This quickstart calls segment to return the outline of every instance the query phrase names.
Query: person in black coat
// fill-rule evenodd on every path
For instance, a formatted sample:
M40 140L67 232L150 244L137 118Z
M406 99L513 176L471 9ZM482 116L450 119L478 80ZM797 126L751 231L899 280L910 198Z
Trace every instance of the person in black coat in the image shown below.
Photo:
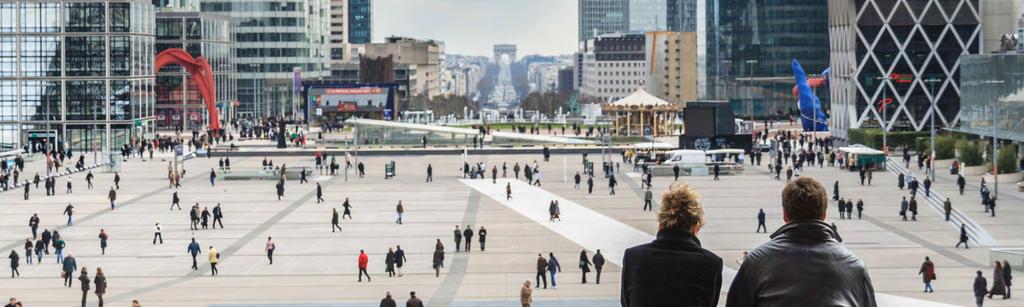
M653 242L632 247L625 251L621 276L620 304L625 307L638 306L717 306L721 289L723 261L720 257L703 248L696 236L704 223L703 207L699 202L699 195L685 183L678 182L672 184L662 197L659 219L659 228L656 238Z
M390 291L386 292L386 297L382 299L379 305L381 307L397 307L397 303L396 302L392 297Z
M982 307L984 302L985 296L988 294L987 281L982 275L982 273L979 269L976 273L976 277L974 281L973 288L974 295L976 299L976 303L978 307Z
M592 259L595 268L596 274L596 281L595 279L596 284L600 284L602 270L605 263L605 260L599 249L597 249L595 254Z
M582 250L580 254L579 262L579 266L581 270L582 274L582 279L581 283L586 285L587 281L586 276L589 271L590 273L590 266L593 263L589 259L586 253L586 250Z
M874 289L864 262L842 245L842 239L833 226L826 223L828 202L827 190L811 177L801 177L788 184L782 192L783 219L787 223L772 234L770 241L750 251L741 265L728 291L726 307L757 306L877 306Z

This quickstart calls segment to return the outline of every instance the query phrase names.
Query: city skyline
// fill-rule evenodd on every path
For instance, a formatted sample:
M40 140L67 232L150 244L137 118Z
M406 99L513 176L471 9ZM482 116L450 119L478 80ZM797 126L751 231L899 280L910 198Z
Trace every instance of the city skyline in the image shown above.
M558 55L574 53L577 48L577 0L555 0L488 1L454 0L431 1L425 0L379 0L374 4L373 41L380 41L389 36L407 36L416 38L437 40L445 42L445 53L454 54L492 56L494 44L510 43L517 45L520 56L530 54ZM461 16L457 22L452 22L449 16ZM520 22L524 20L533 20L528 23Z

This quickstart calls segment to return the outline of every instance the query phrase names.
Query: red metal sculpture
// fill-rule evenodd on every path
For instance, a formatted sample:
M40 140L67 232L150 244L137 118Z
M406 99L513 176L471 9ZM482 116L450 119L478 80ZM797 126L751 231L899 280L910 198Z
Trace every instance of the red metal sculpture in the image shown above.
M208 62L202 56L194 58L183 49L172 48L164 51L158 54L155 59L155 71L159 71L164 65L175 64L182 66L189 74L191 78L197 85L200 93L204 98L211 130L215 133L219 132L220 125L218 113L216 107L216 89L212 70Z

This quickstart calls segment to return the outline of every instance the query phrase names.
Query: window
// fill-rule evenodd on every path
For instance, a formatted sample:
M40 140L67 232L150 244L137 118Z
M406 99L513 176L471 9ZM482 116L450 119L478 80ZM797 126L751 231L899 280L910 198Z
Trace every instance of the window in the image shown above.
M77 3L66 3L65 6L66 17L65 22L65 32L105 32L105 14L104 3L100 2L79 2Z
M60 50L61 48L60 37L54 36L24 36L22 39L21 51L22 71L22 77L57 77L61 75L61 63Z
M110 32L131 32L131 10L130 3L118 3L112 2L109 7L110 13Z
M60 8L59 3L39 3L23 2L21 9L21 32L44 32L51 33L60 31L59 16ZM14 18L12 15L11 19L12 23ZM4 16L0 16L0 18L7 18Z
M66 45L65 50L67 55L66 60L67 76L101 76L105 75L105 50L104 37L100 36L69 36L65 38Z

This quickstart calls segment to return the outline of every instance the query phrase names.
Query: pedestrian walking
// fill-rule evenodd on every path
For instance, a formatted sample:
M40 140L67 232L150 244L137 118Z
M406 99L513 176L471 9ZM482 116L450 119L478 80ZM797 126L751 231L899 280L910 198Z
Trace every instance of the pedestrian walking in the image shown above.
M187 248L187 252L191 255L192 259L192 270L198 270L197 261L197 257L201 252L200 246L193 237Z
M14 250L12 249L10 254L9 254L11 273L11 278L20 277L20 273L18 270L18 268L20 264L20 257L18 253Z
M218 203L213 210L213 219L212 228L215 229L219 223L219 226L223 229L224 227L222 222L223 216L223 214L220 203Z
M265 251L270 265L274 264L273 263L273 256L274 252L276 249L276 245L274 241L273 242L272 237L268 237L268 239L265 246Z
M556 273L560 273L561 269L560 265L557 259L553 254L549 252L549 257L547 261L547 270L550 276L550 280L552 288L557 289L556 277Z
M335 230L339 231L343 231L342 230L339 224L339 215L336 209L337 208L332 208L332 216L331 220L332 230L332 234Z
M506 186L506 200L508 200L512 199L512 194L511 185L509 181Z
M547 279L546 275L548 266L548 261L541 255L543 254L538 254L538 257L536 267L537 271L536 278L536 287L540 289L543 280L543 285L544 289L547 289Z
M115 203L117 196L117 194L114 188L115 187L111 187L108 193L108 200L110 201L111 209L112 210L116 209L115 208Z
M388 251L385 256L385 270L387 274L388 272L388 277L394 277L395 275L394 261L395 261L394 255L394 251L390 248L388 248Z
M532 293L531 282L528 280L526 280L520 290L520 302L523 307L530 307L532 303Z
M284 195L285 190L284 183L284 179L280 179L282 180L279 180L275 187L276 189L277 196L278 200L281 200Z
M82 291L82 295L81 306L86 307L88 292L90 290L90 286L91 280L88 276L87 268L83 266L81 270L80 275L78 278L80 282L80 286Z
M360 253L358 257L358 266L359 270L358 277L358 282L362 282L362 276L364 275L367 277L367 281L370 282L370 277L367 272L368 262L368 257L363 250L360 250Z
M75 209L69 202L65 209L63 213L63 214L67 216L67 226L72 226L73 224L73 216Z
M907 212L909 208L909 204L905 196L904 196L900 204L900 215L902 219L902 221L907 221Z
M949 221L950 220L950 216L952 209L952 205L950 199L947 197L943 204L944 214L945 221Z
M202 227L202 229L208 229L208 226L209 218L211 215L207 207L203 207L203 208L200 214L200 218L201 222L200 223Z
M317 183L316 184L316 193L317 203L325 202L324 201L322 188L319 182Z
M601 254L600 249L597 249L592 259L596 274L595 279L595 284L600 284L601 277L601 273L603 269L605 262L604 256Z
M580 187L581 181L581 177L579 173L580 172L576 172L574 176L574 189L578 191Z
M923 182L923 185L925 189L925 191L926 197L930 197L930 189L932 185L932 181L927 177L926 176Z
M211 266L211 276L216 276L218 273L217 265L219 264L219 252L212 246L210 246L208 252L208 260Z
M471 252L471 246L472 238L474 235L474 233L470 225L466 225L466 226L463 231L463 235L465 242L465 246L464 250L467 252Z
M25 254L26 264L31 265L32 263L33 253L32 253L34 245L30 238L26 238L25 244L23 245L25 252Z
M435 247L435 250L433 254L432 262L432 266L435 271L435 277L439 277L439 271L442 266L443 268L444 254L443 248L439 247ZM440 241L437 242L440 244Z
M399 201L396 207L397 217L396 224L403 224L402 218L403 220L404 209L401 201Z
M915 197L912 197L909 203L909 211L910 211L912 215L911 220L916 222L916 216L918 212L918 204Z
M427 174L426 178L426 182L432 182L432 175L433 173L432 164L428 164L426 172Z
M108 233L106 233L104 229L101 229L99 234L98 237L100 239L101 255L105 255L105 249L107 248L108 244L107 244L109 237Z
M29 224L32 234L32 238L34 241L37 237L37 229L41 220L35 212L31 218L30 216Z
M397 303L396 302L392 297L392 296L389 290L387 293L386 291L386 296L382 299L379 305L381 307L397 307Z
M417 297L416 298L416 294L415 290L410 292L410 297L407 301L406 303L406 307L424 307L424 305L422 301Z
M93 282L95 286L95 293L97 297L98 301L98 306L103 307L104 305L103 295L106 293L107 287L107 280L102 268L96 267L96 274Z
M615 189L614 189L617 184L617 182L614 175L609 175L609 183L610 195L615 195Z
M215 186L215 181L217 177L216 173L212 167L210 170L209 177L209 179L211 186Z
M177 191L174 191L172 197L172 203L170 209L171 210L173 210L176 205L180 212L181 209L180 202L180 199Z
M480 226L480 228L477 233L479 238L478 240L480 247L480 251L485 251L485 245L486 241L487 231L484 227L485 226Z
M158 239L159 239L160 244L163 244L162 235L162 229L159 222L156 222L154 228L154 232L153 243L151 244L155 245L156 244Z
M983 307L984 299L988 292L987 280L982 276L982 271L978 270L976 273L976 277L973 284L973 290L976 301L977 307Z
M115 171L113 180L115 184L115 186L119 191L119 182L121 181L121 177L120 177L118 172L116 172Z
M407 258L405 256L405 252L401 249L400 245L396 246L396 250L394 256L394 264L397 272L398 278L403 276L402 272L402 268L405 262L407 262Z
M833 188L833 200L838 200L840 199L839 194L839 182L837 181L835 181ZM862 184L863 186L863 183Z
M759 213L757 215L758 224L757 228L756 233L760 233L762 229L763 229L765 233L767 233L766 222L766 215L763 210L764 209L759 209Z
M653 193L650 186L647 186L649 187L645 190L644 197L644 205L643 210L646 211L651 211L653 210L652 201L653 197Z
M959 248L960 244L964 244L965 248L969 250L969 246L968 243L969 237L963 224L961 224L960 231L959 240L955 247L955 248Z
M931 281L936 279L935 267L929 257L925 257L925 261L923 262L918 274L922 276L922 280L925 286L924 292L934 292L933 287L932 289Z
M70 251L65 259L63 259L62 266L62 270L63 272L62 277L64 277L64 285L68 287L72 287L73 276L73 272L77 270L77 264L75 259Z
M41 239L40 239L35 242L34 249L35 254L37 258L37 263L41 264L43 255L46 248L46 246L43 240Z
M1003 260L1002 272L1003 276L1003 280L1005 284L1006 288L1006 294L1005 298L1007 299L1011 298L1011 292L1012 270L1008 261L1009 260Z
M963 195L964 194L964 190L966 183L965 178L961 175L963 174L958 174L957 183L958 188L960 195Z
M586 253L586 250L582 250L580 254L579 261L579 265L582 275L582 279L581 283L586 285L587 281L586 276L589 271L590 273L590 266L592 264Z
M721 179L719 179L720 171L720 166L719 164L715 164L713 168L713 173L714 177L713 180L717 181Z
M904 174L899 172L897 180L897 185L900 190L903 190L906 178Z
M456 225L453 234L453 239L455 243L456 249L455 253L460 251L461 242L462 238L462 233L459 229L459 225Z
M862 213L864 208L864 204L862 200L863 199L858 199L858 202L856 203L858 215L858 219L861 219L862 217Z
M351 210L352 207L349 202L349 200L346 196L346 198L342 205L343 209L342 219L343 219L347 216L350 219L352 219Z
M1003 269L1002 262L996 260L992 280L992 285L988 293L988 298L992 299L994 295L1002 295L1004 300L1008 298L1006 291L1006 287L1004 279L1004 274Z

